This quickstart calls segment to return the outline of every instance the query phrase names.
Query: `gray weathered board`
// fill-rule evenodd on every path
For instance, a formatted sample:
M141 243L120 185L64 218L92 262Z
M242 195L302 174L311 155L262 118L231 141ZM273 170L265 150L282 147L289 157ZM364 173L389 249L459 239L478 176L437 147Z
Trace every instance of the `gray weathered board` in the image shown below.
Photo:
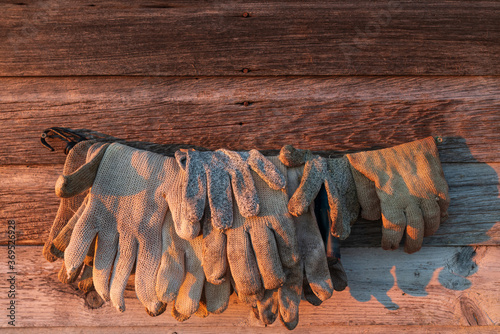
M60 263L47 263L40 252L59 204L52 188L65 160L60 149L52 154L39 145L39 134L50 125L92 129L128 140L190 144L209 148L258 149L271 153L286 143L330 155L391 146L433 135L445 138L438 147L451 194L450 216L433 237L426 238L422 250L412 255L380 249L380 222L359 221L343 245L342 259L349 278L349 287L317 308L302 302L297 333L458 333L500 333L500 1L266 1L261 2L160 0L114 1L1 1L0 6L0 258L0 310L8 306L6 220L15 220L17 241L16 331L23 332L183 333L287 333L278 322L266 329L254 318L249 308L233 297L226 313L177 323L168 312L154 319L148 316L134 294L132 276L126 293L127 312L120 314L108 305L92 310L88 305L96 305L95 293L84 295L73 285L65 285L56 280ZM10 329L3 310L0 323L1 330Z

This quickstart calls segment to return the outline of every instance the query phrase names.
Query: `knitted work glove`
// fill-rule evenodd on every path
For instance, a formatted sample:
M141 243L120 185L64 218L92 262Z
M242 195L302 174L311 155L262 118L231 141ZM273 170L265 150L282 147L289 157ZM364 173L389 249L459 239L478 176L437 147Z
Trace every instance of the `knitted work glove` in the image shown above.
M333 283L331 278L323 241L321 233L317 223L313 203L304 214L294 218L296 225L297 235L301 259L301 272L304 296L311 304L318 305L332 296L333 290ZM288 188L288 194L293 195L299 186L302 177L303 167L287 168L288 176L287 180Z
M91 173L85 173L87 167L92 165L92 160L70 176L61 176L58 182L58 194L67 195L73 193L67 189L78 192L92 184L87 206L76 224L69 244L65 252L65 264L70 274L80 266L92 241L97 235L97 252L95 253L93 278L96 291L106 300L110 300L121 312L125 309L123 293L134 263L136 263L136 273L135 282L137 295L150 314L160 314L166 306L158 300L155 289L156 275L161 257L161 229L167 210L167 200L175 190L171 187L175 177L173 168L176 164L175 160L154 153L134 149L114 142L106 150L94 179ZM112 267L113 271L110 284L108 282Z
M51 249L53 246L52 241L58 236L61 231L78 209L82 203L86 195L86 192L83 193L70 198L62 198L48 237L43 248L43 255L49 262L53 262L62 257L63 254L56 249ZM74 146L67 156L63 169L63 174L70 174L76 171L81 165L85 164L88 150L96 141L83 141Z
M69 242L72 230L72 228L68 229L68 225L73 226L76 221L75 216L78 217L82 212L79 208L87 194L87 191L70 198L62 198L60 204L57 214L50 231L49 236L44 245L43 253L47 260L51 262L59 258L64 258L64 250ZM103 155L105 144L97 144L93 140L77 143L67 156L63 171L64 174L69 174L74 172L88 160L90 160L97 155ZM82 266L77 270L68 276L63 262L57 278L63 283L71 283L76 281L81 271L82 273L78 286L81 291L88 292L93 290L92 277L92 268L94 245L92 245Z
M218 228L208 221L203 226L203 267L208 281L214 284L220 284L225 280L229 265L236 289L241 299L251 303L263 296L264 288L271 289L281 286L287 277L284 268L293 267L298 261L298 252L294 226L285 207L281 206L282 201L287 199L285 192L279 189L286 184L283 174L275 165L255 151L251 153L241 152L218 151L203 153L217 155L217 161L224 161L225 166L241 166L233 169L248 172L247 176L234 175L233 191L235 198L232 228L225 231ZM199 170L207 171L205 175L213 174L213 170L206 167L196 168L191 164L199 164L199 152L193 151L176 152L176 157L184 170L188 180L200 180ZM259 216L245 217L241 214L241 208L245 206L243 198L261 199ZM248 170L248 166L244 166L244 159L250 159L251 155L257 158L252 171ZM213 202L218 200L214 192L208 192ZM222 192L224 199L231 198L231 193ZM255 191L248 192L249 189L255 189ZM217 182L213 178L211 182ZM244 188L248 184L250 188Z
M255 149L248 152L235 152L227 150L220 150L213 152L201 152L190 149L176 152L176 158L186 171L188 176L183 193L182 205L183 211L180 220L176 225L177 234L182 238L189 239L196 237L200 231L200 221L203 215L207 199L211 212L213 227L219 230L229 229L233 223L233 216L232 195L234 194L240 213L243 217L257 216L259 209L259 202L250 170L254 171L274 189L283 189L285 185L284 178L268 160Z
M229 281L216 287L205 282L205 274L202 266L203 236L201 235L193 239L187 240L181 238L176 234L174 221L179 221L182 213L180 205L170 206L162 230L162 257L156 280L156 291L160 300L164 303L174 302L172 314L177 320L182 321L186 320L199 309L200 304L206 308L208 313L219 313L225 310L229 301L230 289ZM180 171L180 167L173 158L172 168L175 178L170 187L175 189L167 199L168 202L180 203L182 196L181 190L187 179L186 173ZM210 212L207 207L203 220L210 221ZM202 303L204 287L205 289L205 299Z
M229 301L230 291L229 280L217 286L211 284L205 281L205 277L202 265L202 249L203 236L199 236L193 239L187 240L180 238L175 231L174 221L179 219L181 213L180 206L172 206L168 212L162 230L162 257L156 280L156 291L160 300L164 303L174 302L172 313L173 317L179 321L185 321L193 314L198 311L200 306L208 313L220 313L226 309ZM172 187L180 190L186 179L186 175L180 171L179 165L175 162L172 167L175 177ZM181 191L174 191L169 201L177 202L181 201ZM207 207L204 220L210 220L210 212Z
M359 213L359 204L356 195L355 183L346 158L328 159L313 154L308 150L296 149L289 145L285 145L281 150L280 155L280 160L288 167L296 167L304 165L303 174L299 186L290 199L288 206L290 213L295 216L299 216L307 212L323 185L326 190L328 201L331 224L331 234L336 237L343 239L347 238L351 230L351 225L357 220Z
M348 286L347 277L340 258L340 239L332 236L330 232L332 223L331 222L329 212L329 206L326 191L323 186L315 200L314 206L314 210L320 232L326 248L326 257L331 278L333 285L334 291L342 291ZM314 294L307 282L304 282L304 296L312 305L320 305L323 301ZM342 206L343 208L354 211L354 213L359 214L359 204L352 202L350 204L346 203ZM343 214L343 217L355 217L355 215ZM340 198L341 202L346 198Z
M298 321L298 307L301 297L302 269L297 252L295 223L289 214L286 206L288 198L285 192L274 190L256 177L255 182L259 198L264 199L259 216L244 219L236 214L235 227L227 231L228 255L234 286L239 298L245 302L252 303L255 315L265 323L269 324L274 322L279 313L281 321L290 329L295 327ZM247 263L242 263L241 258L257 262L264 284L265 292L260 290L256 293L248 288L251 284L255 284L253 280L259 282L259 277L249 276L249 272L241 269L240 265L244 270ZM282 283L271 288L266 285L267 273L272 266L278 267L283 276ZM275 243L268 235L273 233L277 235L281 234L285 237L276 239L291 240L285 247L276 241L277 250L269 250ZM267 157L275 165L282 174L286 176L286 169L279 161L277 157ZM260 263L259 255L262 251L271 253L266 255L272 262ZM253 252L249 248L252 242L256 260L252 257ZM236 249L232 250L229 246L233 241ZM250 238L242 232L248 231ZM260 240L257 245L254 240ZM235 274L236 270L240 274Z
M186 145L181 145L171 144L165 145L143 142L127 142L111 136L93 131L82 129L75 131L84 137L94 139L81 142L75 145L68 153L63 171L65 175L73 173L82 165L86 162L90 162L95 155L104 153L103 148L106 147L105 142L122 142L132 147L143 149L165 155L173 155L175 151L183 147L191 147ZM86 190L75 195L75 191L66 189L66 196L74 195L74 197L62 198L58 211L43 249L43 253L47 260L51 262L59 258L64 258L64 251L69 243L73 229L85 206L81 206L87 192ZM93 290L92 275L92 265L94 253L94 245L90 246L89 253L84 261L86 263L80 267L81 270L74 271L69 276L63 262L58 275L59 280L63 283L71 283L76 281L81 271L82 275L78 284L79 289L85 292ZM93 145L100 141L99 145Z
M203 291L202 299L200 302L199 297L192 298L193 287L200 286L195 279L195 284L189 280L191 277L189 272L186 276L186 282L182 282L182 288L180 292L176 291L180 288L180 284L177 284L178 288L174 290L174 294L178 295L172 312L175 318L180 321L187 320L192 313L194 305L200 304L200 309L196 314L203 316L213 313L222 313L227 307L230 294L230 284L228 279L227 283L216 286L206 282ZM64 227L58 236L54 239L54 244L58 246L59 253L62 255L70 240L71 235L76 223L87 205L89 195L87 196L83 204ZM198 258L192 258L194 253L188 242L177 237L173 230L174 239L178 242L175 248L180 249L186 244L191 251L189 254L185 254L187 263L196 262L201 266L201 236L193 241L199 243L198 254ZM92 264L90 261L90 267L86 265L82 275L82 281L78 284L83 288L92 283ZM172 145L155 146L155 151L167 154L172 153ZM173 226L170 213L167 220L169 222L164 224L163 233L169 229L164 226ZM64 264L59 275L62 279L67 279L67 275ZM134 145L140 147L151 148L151 144L147 143L134 143ZM176 182L171 187L180 186L180 179L176 178ZM162 277L168 281L172 281L172 274L167 277ZM204 275L202 280L197 279L202 285L204 280ZM179 310L175 309L175 305L180 305ZM168 240L173 238L168 234ZM191 304L191 310L186 304ZM118 293L118 300L122 294ZM178 168L174 171L177 175ZM172 164L175 170L176 164ZM93 253L90 260L93 261ZM194 266L188 266L191 270ZM167 238L164 238L164 245ZM94 178L97 171L95 169ZM90 250L93 251L93 246Z
M405 252L410 253L418 251L421 247L424 236L432 235L438 229L440 222L446 220L449 203L448 187L443 172L434 138L428 138L393 147L375 151L347 154L356 184L357 193L362 209L363 218L371 220L382 218L382 248L387 249L397 249L406 229Z
M298 307L302 291L306 300L315 305L319 305L324 301L331 297L334 289L340 291L347 287L347 278L340 262L332 256L327 257L323 240L315 215L314 204L310 205L303 214L293 218L295 222L299 247L301 258L300 265L287 280L283 286L273 291L266 291L264 298L256 303L254 310L256 317L266 324L273 323L279 313L282 324L290 330L295 328L299 320ZM300 186L304 167L287 168L287 190L289 195L294 194ZM344 217L344 219L355 219L359 207L355 201L352 209L356 211L356 215L342 211L337 214L336 218ZM339 208L346 211L347 207L344 198L335 199L340 203ZM330 227L327 231L330 243L333 238L330 233ZM337 191L344 194L346 190L341 187ZM332 161L331 165L337 165L337 161ZM336 172L343 173L342 168ZM333 250L327 248L328 252L333 252ZM324 200L330 200L325 195ZM344 224L351 224L350 220ZM332 177L333 180L339 177ZM280 155L280 160L284 160ZM322 190L326 192L323 186Z

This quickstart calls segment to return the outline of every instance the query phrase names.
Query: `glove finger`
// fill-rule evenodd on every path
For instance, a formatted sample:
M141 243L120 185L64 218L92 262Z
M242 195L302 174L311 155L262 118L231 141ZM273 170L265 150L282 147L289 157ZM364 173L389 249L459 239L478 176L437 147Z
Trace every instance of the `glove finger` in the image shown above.
M307 161L305 165L301 181L299 186L290 199L288 205L288 209L291 214L295 216L299 216L307 212L308 208L316 197L325 179L325 174L327 171L327 167L325 159L319 157L316 159Z
M224 282L226 278L227 268L227 256L226 247L227 241L226 234L221 231L214 228L210 222L204 223L203 250L203 266L207 281L213 284L220 284Z
M69 244L64 253L64 260L68 274L72 274L83 262L92 242L97 234L97 227L95 224L95 218L91 216L94 214L94 206L90 205L87 205L84 210L81 217L78 220L76 224Z
M61 266L60 270L58 274L58 278L61 283L68 284L75 282L81 272L82 266L78 267L77 270L76 270L69 275L68 276L64 262L63 262Z
M271 189L278 190L286 188L286 181L285 177L276 166L257 150L250 150L249 153L248 164L253 171L259 175L261 179L267 183Z
M87 195L84 200L82 204L76 212L53 240L50 250L52 254L58 257L62 258L64 257L64 253L71 239L72 234L76 224L82 215L89 202L89 195Z
M420 207L423 215L425 229L424 230L424 236L426 237L434 234L438 229L440 225L441 215L440 207L437 201L424 199L421 203Z
M297 264L287 272L287 281L278 291L279 305L280 319L286 328L290 330L294 329L297 325L299 320L299 304L301 299L303 278L301 264Z
M231 227L233 223L233 211L231 187L229 175L219 166L213 164L206 170L207 180L208 197L211 213L212 224L216 229L224 230Z
M266 290L262 299L256 303L256 307L254 309L254 315L265 324L268 325L272 324L276 319L278 315L279 311L279 304L278 289L273 289L271 290Z
M260 208L259 204L259 200L255 186L254 181L247 163L243 159L239 153L227 150L219 150L217 156L220 161L220 163L225 165L226 172L228 172L230 176L233 193L241 216L246 217L256 216L259 212Z
M423 241L424 233L424 220L421 209L415 204L410 204L405 210L407 225L406 229L405 252L410 254L420 250Z
M297 149L290 145L286 145L281 148L279 156L279 160L286 166L292 168L301 166L305 164L305 162L311 158L311 151L302 149Z
M381 200L382 224L383 222L382 233L382 248L386 250L393 250L398 248L401 240L403 236L406 224L406 218L404 214L403 210L394 205L390 197L386 200ZM378 192L380 196L384 196L382 195Z
M116 231L112 231L111 233L99 233L97 240L94 260L93 277L95 290L103 300L108 301L110 300L109 293L109 283L111 271L117 250L118 240L118 235Z
M333 292L333 285L324 249L323 243L318 242L318 246L308 247L307 251L301 254L308 254L303 258L305 279L308 287L307 292L312 292L320 301L324 301L330 298ZM307 299L306 289L304 293Z
M137 241L130 236L122 233L119 237L118 248L114 264L113 271L110 283L110 299L112 304L118 311L123 312L125 311L124 293L132 268L134 265L137 255Z
M186 271L187 273L184 278L177 297L175 301L175 309L181 314L188 317L195 313L198 309L202 294L205 278L201 262L197 255L192 249L186 249Z
M92 186L98 170L101 161L109 144L104 144L101 148L87 163L83 165L74 172L68 175L60 175L56 183L55 190L57 196L63 198L73 197L87 190Z
M256 217L254 218L246 218L254 221L250 230L250 236L257 263L262 279L265 290L269 290L280 287L285 282L286 276L282 267L278 249L273 232L266 226L264 219L271 219L274 217Z
M294 220L288 215L279 215L270 220L271 225L279 254L283 268L290 268L296 265L299 261L300 257Z
M157 276L156 281L156 292L159 299L164 303L168 303L174 301L177 296L179 290L185 275L185 256L184 251L180 249L180 246L188 241L181 239L176 235L173 224L171 211L168 211L167 214L162 231L162 254Z
M371 220L376 220L381 218L381 204L378 196L377 195L376 188L374 182L369 179L351 165L350 164L352 174L356 187L356 192L359 203L361 207L361 214L364 219Z
M204 286L202 293L198 309L194 314L198 317L203 318L205 318L210 315L207 309L205 292L205 288Z
M345 209L341 206L340 199L340 194L336 185L333 179L329 177L324 184L327 194L329 208L330 220L330 230L331 234L336 235L345 239L350 233L350 222L343 218L343 209Z
M450 204L450 200L448 190L449 190L448 185L445 178L441 163L439 159L439 155L435 140L434 138L428 137L420 142L425 148L422 150L427 152L426 157L429 164L430 169L429 173L430 173L429 177L433 182L433 183L437 197L438 204L440 208L441 212L441 221L443 221L448 217L447 210Z
M176 159L178 163L185 172L185 182L183 186L181 202L181 213L180 221L174 221L177 234L182 238L187 239L192 239L198 235L200 227L199 223L203 216L206 203L207 191L207 187L206 174L203 160L199 152L191 150L187 151L176 151Z
M302 288L303 290L304 299L312 305L315 306L320 306L323 302L314 292L311 287L311 286L306 277L304 277L303 286Z
M328 261L328 265L330 273L334 288L335 291L343 291L348 285L348 280L347 275L340 259L336 258L329 258Z
M87 293L93 290L94 290L92 275L93 266L92 268L92 266L84 265L84 266L80 280L78 283L78 288L85 293Z
M152 233L155 237L146 238L142 239L139 245L137 256L135 282L136 293L138 298L145 306L150 316L155 316L161 314L165 310L165 306L158 298L156 293L155 284L158 269L161 259L161 251L159 247L161 243L160 233Z
M235 287L239 294L249 296L245 299L249 300L263 292L263 288L256 260L251 244L250 239L246 232L241 228L229 230L227 234L228 243L227 256L231 272L235 285Z
M231 287L230 280L226 279L224 282L218 285L215 285L205 281L205 287L204 291L207 311L213 314L219 314L223 312L227 309L229 303L229 299L231 294Z

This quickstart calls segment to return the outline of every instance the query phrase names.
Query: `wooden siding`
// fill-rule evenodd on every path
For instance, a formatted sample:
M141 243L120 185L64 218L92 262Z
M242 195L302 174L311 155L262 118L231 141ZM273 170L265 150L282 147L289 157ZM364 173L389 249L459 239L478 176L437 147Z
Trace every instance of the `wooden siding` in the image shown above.
M278 322L266 328L254 319L250 309L233 297L226 313L177 323L168 312L156 318L148 317L134 293L132 277L126 294L127 311L121 315L108 305L93 309L93 294L85 295L74 285L65 285L56 280L60 263L47 263L40 252L59 204L52 188L66 158L60 150L52 154L39 145L39 134L49 126L88 128L129 140L192 144L209 148L260 149L271 154L286 143L332 155L361 150L387 147L432 135L445 138L438 148L450 189L450 217L433 236L425 239L422 251L411 255L380 249L380 222L358 221L351 236L343 243L342 257L349 279L349 287L317 308L303 302L300 307L300 321L295 333L395 333L499 333L500 317L500 1L301 1L243 2L231 0L219 2L143 0L135 1L27 1L0 2L0 206L0 253L5 263L0 264L0 308L7 308L7 220L16 220L17 235L16 332L78 332L247 333L287 333ZM0 328L10 330L3 310Z

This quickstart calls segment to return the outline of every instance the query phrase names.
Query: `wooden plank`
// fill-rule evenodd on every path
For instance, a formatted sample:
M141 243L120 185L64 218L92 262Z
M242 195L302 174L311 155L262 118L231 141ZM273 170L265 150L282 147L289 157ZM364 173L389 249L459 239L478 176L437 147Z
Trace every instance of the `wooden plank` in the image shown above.
M315 328L333 329L337 326L409 326L408 331L413 333L411 326L423 326L429 330L433 326L466 326L477 330L479 326L500 325L500 310L498 306L500 267L500 247L426 247L419 252L411 255L398 251L389 252L371 248L352 248L343 253L343 262L349 278L349 288L342 292L336 293L333 298L316 308L303 302L300 307L300 323L296 330L300 333ZM89 309L86 305L85 296L73 286L60 284L55 276L60 263L48 263L42 258L41 247L17 247L16 304L16 327L97 327L115 326L123 328L149 326L153 327L160 326L167 331L191 332L196 328L216 329L220 332L286 332L278 322L265 328L254 319L248 306L241 303L233 296L226 312L220 315L211 315L204 319L194 317L183 323L178 323L167 313L155 318L149 317L135 296L132 278L126 292L127 311L121 314L108 305L95 309ZM6 293L0 295L0 305L7 305L9 301ZM0 280L0 290L8 291L7 280ZM6 265L1 265L0 270L3 278L7 274ZM6 247L1 247L2 257L6 256ZM479 327L485 330L494 330L494 327ZM5 320L0 326L8 327Z
M472 244L477 245L500 245L500 209L499 187L500 163L489 164L473 163L465 164L444 164L445 175L450 187L451 204L449 211L450 218L443 223L435 235L424 239L426 245L438 246L449 245L459 246ZM20 244L41 245L48 234L59 204L59 200L54 194L54 185L57 178L62 169L62 165L43 165L30 167L18 166L8 166L0 167L0 177L2 184L0 191L0 205L3 209L0 215L0 219L4 220L10 219L15 220L19 231L17 237ZM344 243L345 247L380 246L381 234L381 222L360 221L354 225L352 234ZM7 241L7 225L3 223L0 227L0 244L6 245Z
M171 75L192 76L215 75L418 75L439 74L500 75L500 4L496 1L448 1L442 4L431 1L327 1L231 2L219 3L179 0L167 2L145 0L126 3L116 0L98 1L52 1L29 1L3 3L0 30L4 31L0 45L0 76L120 75Z
M46 127L63 126L74 128L89 128L125 139L149 141L159 143L184 143L215 149L222 147L239 150L246 149L276 150L286 143L315 150L363 150L371 148L391 146L433 135L448 137L440 146L441 159L446 162L500 162L500 94L500 77L381 77L269 78L148 78L84 77L80 78L0 78L0 126L5 144L0 146L0 164L48 164L64 162L63 155L50 154L37 143L40 134Z
M498 334L498 328L494 326L477 326L473 327L453 326L380 326L374 325L360 326L356 325L348 326L320 326L308 325L307 328L296 329L292 333L306 333L329 334L333 331L345 334L384 334L388 333L423 334L433 333L447 334L464 333ZM128 327L107 327L99 326L98 332L105 334L119 334L128 333L173 334L177 333L188 334L197 334L201 333L208 334L234 333L234 331L228 328L208 328L205 326L170 326L166 328L163 326L141 326L140 328L132 326ZM95 327L36 327L36 332L40 334L52 333L56 332L61 333L75 333L77 334L95 331ZM238 334L277 333L291 333L290 331L274 327L270 328L258 328L254 327L246 328L241 327L237 328ZM34 329L29 327L12 329L10 330L14 333L32 333Z

